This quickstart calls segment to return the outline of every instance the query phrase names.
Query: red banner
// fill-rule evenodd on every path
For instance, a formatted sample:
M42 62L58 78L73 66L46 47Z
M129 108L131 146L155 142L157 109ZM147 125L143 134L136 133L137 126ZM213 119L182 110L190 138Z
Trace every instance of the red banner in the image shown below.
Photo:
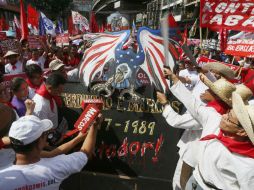
M62 47L66 45L67 47L69 44L69 34L59 34L61 35L57 35L56 38L56 45L60 47Z
M221 1L215 0L201 0L200 5L200 27L207 27L216 30L223 28L230 30L245 31L254 31L254 5L253 0L219 0Z
M225 51L226 54L235 55L233 56L248 57L254 57L254 40L249 39L245 40L239 39L237 40L231 40L227 43L227 47Z

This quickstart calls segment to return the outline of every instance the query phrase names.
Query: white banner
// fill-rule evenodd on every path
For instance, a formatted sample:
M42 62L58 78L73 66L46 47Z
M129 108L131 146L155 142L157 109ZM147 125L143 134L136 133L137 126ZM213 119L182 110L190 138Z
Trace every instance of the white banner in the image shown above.
M80 25L80 29L83 31L85 30L89 30L89 23L87 19L79 13L75 11L72 11L72 16L73 24L77 24Z

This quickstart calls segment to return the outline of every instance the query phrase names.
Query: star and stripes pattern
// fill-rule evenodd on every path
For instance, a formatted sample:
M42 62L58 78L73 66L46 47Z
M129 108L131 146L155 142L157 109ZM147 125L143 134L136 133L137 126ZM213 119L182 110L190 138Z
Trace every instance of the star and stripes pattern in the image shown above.
M102 75L103 69L106 63L112 59L116 60L116 66L127 62L129 68L131 69L133 73L137 73L139 69L144 70L147 74L151 83L155 82L153 78L151 73L151 69L147 63L146 56L147 52L150 55L152 64L155 71L156 75L161 83L164 91L168 90L168 86L166 81L163 75L163 68L165 60L164 51L163 40L158 30L152 30L145 27L140 27L137 36L138 48L136 52L131 48L127 49L123 47L130 38L130 31L128 30L115 33L104 33L98 34L93 44L90 48L85 51L84 56L81 63L79 71L79 75L80 79L84 82L85 86L89 86L95 77L95 76ZM170 64L175 65L176 60L180 57L174 45L169 42L169 58Z
M140 45L140 49L145 55L149 53L153 68L157 77L161 83L164 92L166 92L169 88L165 78L164 79L163 72L163 68L165 64L164 48L163 43L163 39L160 34L159 31L149 29L149 28L144 27L139 30L138 37L138 41ZM177 50L173 44L169 42L168 53L169 51L169 64L171 64L171 68L174 68L174 66L176 62L179 58L179 54ZM152 76L151 68L147 62L146 55L145 57L144 55L145 59L143 63L140 67L146 72L152 84L156 82Z
M116 55L115 53L117 48L118 48L123 45L124 42L128 39L130 31L123 31L121 32L114 33L108 34L106 33L98 34L97 38L94 41L91 47L86 50L83 57L80 67L79 71L79 75L80 79L84 82L85 86L89 86L90 82L93 81L94 77L99 74L100 76L106 63L110 61L111 59L115 59Z

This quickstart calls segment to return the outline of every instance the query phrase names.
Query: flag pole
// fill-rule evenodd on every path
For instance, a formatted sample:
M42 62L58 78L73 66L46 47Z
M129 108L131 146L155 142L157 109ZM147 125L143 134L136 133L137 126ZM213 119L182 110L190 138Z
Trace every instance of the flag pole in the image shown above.
M203 47L202 49L203 46L203 42L202 33L202 28L200 26L200 47L202 51Z

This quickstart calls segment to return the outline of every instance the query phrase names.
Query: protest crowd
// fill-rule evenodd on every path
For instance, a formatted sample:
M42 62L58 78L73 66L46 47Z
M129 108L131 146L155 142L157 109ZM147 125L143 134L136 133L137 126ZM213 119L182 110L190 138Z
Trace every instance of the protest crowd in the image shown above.
M72 174L79 172L93 156L97 133L103 121L103 115L99 114L91 124L87 132L79 132L71 139L66 140L65 135L68 131L73 130L73 126L69 126L61 111L65 106L61 95L64 91L64 87L67 82L79 81L79 66L85 51L93 45L93 41L87 40L84 33L74 36L68 37L68 45L57 46L55 37L47 33L43 38L36 36L35 40L38 47L32 47L28 39L15 39L7 36L6 39L16 40L19 46L0 51L0 168L0 189L7 190L15 189L19 190L28 189L58 189L62 181ZM158 126L161 127L171 127L184 130L177 145L179 157L173 179L173 189L183 189L190 190L194 189L249 190L254 190L254 58L247 57L239 57L228 55L221 51L201 48L196 45L192 45L191 52L197 64L196 66L184 51L178 51L181 55L175 70L171 70L167 65L163 69L163 75L170 87L170 92L185 106L186 110L182 115L175 111L165 93L157 91L155 97L163 108L162 114L169 126ZM137 48L137 44L127 44L127 48Z

